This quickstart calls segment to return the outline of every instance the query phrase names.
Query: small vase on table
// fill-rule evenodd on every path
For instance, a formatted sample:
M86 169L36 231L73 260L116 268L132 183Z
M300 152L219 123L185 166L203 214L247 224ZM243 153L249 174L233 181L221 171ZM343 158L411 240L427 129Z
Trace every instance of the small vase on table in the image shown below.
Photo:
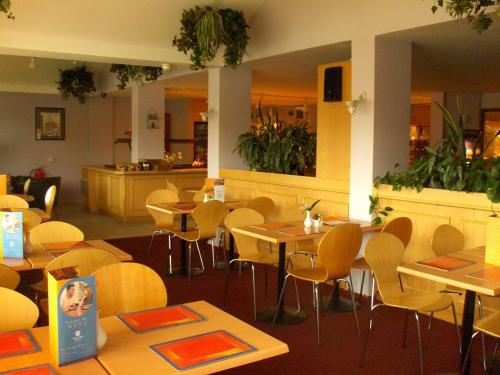
M306 217L304 221L304 227L306 228L310 228L312 225L311 212L310 210L306 210Z

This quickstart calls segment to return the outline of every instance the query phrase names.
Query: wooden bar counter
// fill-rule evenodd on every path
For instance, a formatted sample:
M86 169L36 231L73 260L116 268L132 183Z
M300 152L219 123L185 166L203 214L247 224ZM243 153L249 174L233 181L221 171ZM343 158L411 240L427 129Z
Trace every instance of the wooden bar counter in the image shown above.
M149 193L157 189L166 188L167 181L176 185L179 190L179 197L181 201L188 201L192 199L192 194L185 192L185 189L198 189L202 187L207 176L207 170L203 168L174 169L166 171L119 171L101 166L82 166L81 174L82 178L82 192L84 196L84 202L91 212L102 212L126 222L144 220L150 218L145 207L146 198Z

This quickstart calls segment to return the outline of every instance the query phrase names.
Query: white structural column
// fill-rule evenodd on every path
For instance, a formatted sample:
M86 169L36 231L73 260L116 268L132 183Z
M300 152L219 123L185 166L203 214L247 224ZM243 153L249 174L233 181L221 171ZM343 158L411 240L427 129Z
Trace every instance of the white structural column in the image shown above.
M400 170L406 169L408 158L410 113L411 107L411 43L388 38L366 35L352 40L352 97L355 98L364 92L368 93L366 101L360 104L356 113L352 116L351 129L350 197L349 208L350 217L365 219L371 218L368 213L369 203L368 196L372 191L373 178L392 169L395 164L399 162Z
M237 152L233 152L236 146L238 136L249 130L251 122L251 71L243 68L234 69L225 67L209 69L208 96L208 107L209 111L208 120L208 177L213 178L219 177L219 168L247 169Z
M165 95L164 88L153 84L147 85L141 85L133 83L132 88L132 107L131 111L132 119L132 158L132 162L136 162L141 159L162 159L164 155L164 124L165 102ZM157 117L157 122L154 128L148 125L148 119Z

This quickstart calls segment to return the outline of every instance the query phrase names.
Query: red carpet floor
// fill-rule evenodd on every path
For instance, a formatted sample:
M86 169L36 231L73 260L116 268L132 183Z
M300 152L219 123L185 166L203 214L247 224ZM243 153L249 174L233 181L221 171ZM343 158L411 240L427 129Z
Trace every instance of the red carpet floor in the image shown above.
M369 337L365 366L359 369L359 363L363 335L367 328L367 313L366 302L359 312L362 335L357 337L353 313L325 313L321 320L322 346L316 347L314 310L311 304L311 285L304 283L299 283L302 304L310 316L305 322L296 325L275 327L254 321L252 311L251 272L244 270L240 279L237 272L232 272L230 290L226 307L223 303L224 295L225 271L211 269L211 256L208 245L206 249L207 270L203 275L193 278L191 288L185 278L173 277L164 277L167 268L166 237L156 237L151 257L146 256L150 237L111 239L110 243L132 254L134 261L150 266L163 276L167 288L169 305L201 300L205 300L246 322L288 344L290 352L284 355L225 372L229 374L344 374L417 374L419 369L415 319L409 319L409 324L407 348L402 349L402 341L404 312L396 309L380 308L375 317L374 328ZM432 332L428 348L424 355L425 374L458 372L459 366L458 344L454 328L451 324L437 320L433 324ZM257 286L257 309L273 305L276 298L276 270L269 271L269 293L265 297L264 288L264 269L258 266L256 270ZM478 339L473 350L473 374L482 374L480 363L480 347ZM293 284L288 282L286 300L291 306L295 303ZM174 241L174 263L179 261L178 241ZM426 332L427 317L423 317L422 331ZM490 339L487 344L489 350L493 350L494 342ZM327 295L330 289L324 287L323 294Z

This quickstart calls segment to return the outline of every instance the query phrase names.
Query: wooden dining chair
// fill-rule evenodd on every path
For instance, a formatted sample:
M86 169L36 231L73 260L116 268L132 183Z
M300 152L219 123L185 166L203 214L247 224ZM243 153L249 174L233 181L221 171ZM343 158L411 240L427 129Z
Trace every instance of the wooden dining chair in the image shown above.
M62 242L83 241L85 236L81 230L71 224L59 221L50 221L38 225L31 229L29 238L30 242L33 247L38 247L38 250L41 250L40 245L46 243Z
M29 193L29 189L31 181L31 180L29 177L25 182L23 186L23 194L28 195Z
M155 227L150 242L148 252L148 256L151 256L152 247L155 236L160 234L168 236L168 257L170 274L172 271L172 247L171 240L172 231L175 227L175 215L170 214L146 207L148 213L152 216L155 223ZM179 198L176 192L169 189L158 189L149 194L146 199L146 204L166 203L171 202L179 202Z
M380 306L387 306L405 310L405 320L403 342L403 347L406 347L406 337L408 313L412 313L416 319L419 354L420 374L424 374L423 363L423 349L420 325L420 312L426 313L432 315L437 312L445 310L451 307L453 314L458 341L459 352L460 350L460 334L456 316L456 312L453 300L450 296L435 292L420 292L416 291L408 292L402 290L400 283L399 274L396 268L401 264L405 248L403 242L393 234L387 233L378 233L370 238L365 248L365 258L372 271L374 272L379 292L381 299L381 303L377 304L369 312L369 322L364 341L361 358L361 366L363 366L366 352L368 336L371 330L370 322L373 320L373 311Z
M13 195L7 195L0 195L0 209L21 208L26 208L26 210L29 206L27 202L23 199L17 196Z
M45 194L44 203L45 201L45 210L42 210L38 208L32 208L32 210L42 217L42 221L43 223L51 220L53 215L53 211L57 189L55 185L51 185L48 189Z
M261 264L265 266L277 266L279 262L279 255L276 253L268 253L259 251L258 243L258 239L243 235L233 231L234 227L264 224L264 218L261 214L254 210L249 208L239 208L229 213L225 219L225 226L234 237L235 245L239 254L238 258L230 260L226 268L226 282L224 298L224 304L226 304L229 286L231 271L230 271L232 263L241 263L246 262L251 263L252 277L253 305L254 319L257 319L255 280L255 269L254 264ZM300 303L297 289L296 288L298 309L300 309Z
M38 320L39 314L39 310L36 304L22 294L8 288L0 287L0 306L2 306L1 311L2 311L0 321L0 332L32 328Z
M212 200L200 204L195 208L191 214L197 227L193 230L189 230L185 232L178 230L173 230L174 236L179 238L184 241L188 242L188 282L191 286L191 269L192 247L193 243L196 245L203 271L204 269L204 263L199 244L199 240L206 240L214 238L217 236L217 231L220 221L227 215L228 211L227 207L221 202L217 200ZM212 243L212 256L214 260L214 246Z
M246 207L254 210L260 213L264 218L265 222L267 222L275 207L275 205L274 201L270 198L265 196L261 196L254 199L249 202Z
M179 195L179 191L175 184L174 184L169 181L167 181L166 189L171 191L175 193L178 197Z
M193 197L193 202L198 202L196 203L203 202L204 197L205 193L205 190L206 186L203 186L200 190L195 193Z
M38 225L42 223L42 217L36 213L29 209L22 209L23 217L23 231L28 232L33 228Z
M18 272L6 265L2 264L0 264L0 287L14 290L16 289L20 282L20 276Z
M99 311L99 316L104 317L124 313L148 309L163 307L167 305L167 291L164 283L159 275L153 270L145 265L129 262L113 264L100 268L93 272L96 282L97 307Z
M406 249L411 238L412 230L412 221L407 217L399 217L390 221L382 228L381 232L393 234L395 236L403 243L405 249ZM352 268L357 270L362 271L362 279L358 297L361 298L363 290L365 275L368 272L371 279L370 296L370 310L374 309L376 297L376 281L372 269L366 261L365 257L362 257L355 260ZM372 324L370 320L370 329Z
M313 268L292 268L288 270L283 287L280 293L280 302L283 297L287 279L291 276L296 279L314 283L314 305L316 309L317 345L320 346L320 315L321 303L319 291L319 285L331 281L335 283L344 282L350 292L353 305L355 305L354 291L352 287L352 280L350 274L351 267L359 251L362 240L362 233L359 225L353 224L344 224L333 228L326 233L321 239L318 248L317 255L320 261L321 265ZM358 336L360 333L359 323L355 307L353 310ZM274 323L277 318L277 314L274 315Z

